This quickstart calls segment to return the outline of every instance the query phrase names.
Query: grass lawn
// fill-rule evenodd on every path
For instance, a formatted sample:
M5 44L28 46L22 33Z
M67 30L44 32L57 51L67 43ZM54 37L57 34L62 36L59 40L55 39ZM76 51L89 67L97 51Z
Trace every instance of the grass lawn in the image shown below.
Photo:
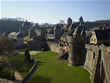
M65 61L62 61L58 59L58 54L54 52L48 51L44 52L42 52L36 55L33 55L33 58L38 61L39 61L40 64L37 70L32 79L31 79L29 83L90 83L90 78L89 80L90 75L84 68L80 66L78 67L69 67ZM24 74L26 74L25 72Z

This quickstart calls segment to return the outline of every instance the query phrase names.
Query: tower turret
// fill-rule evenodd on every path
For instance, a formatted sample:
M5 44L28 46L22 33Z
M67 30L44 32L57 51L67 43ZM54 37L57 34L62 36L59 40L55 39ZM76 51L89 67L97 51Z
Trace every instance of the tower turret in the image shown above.
M75 66L83 64L84 58L84 52L85 46L84 39L84 35L85 31L84 33L84 27L81 25L77 26L77 27L74 32L73 35L74 36L68 37L69 49L70 47L69 51L69 55L68 59L69 63L69 66Z
M71 25L72 23L72 19L69 17L67 20L67 25Z
M83 23L83 19L82 15L79 19L79 21L82 25Z
M57 24L55 28L54 26L54 35L55 41L58 41L60 38L62 32L61 27Z

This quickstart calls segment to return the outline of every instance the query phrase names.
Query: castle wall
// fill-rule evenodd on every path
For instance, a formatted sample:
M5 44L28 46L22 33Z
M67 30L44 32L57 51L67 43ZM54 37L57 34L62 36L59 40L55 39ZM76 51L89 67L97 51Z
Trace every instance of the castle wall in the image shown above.
M46 41L32 40L34 41L29 41L27 44L27 48L30 50L35 50L44 51L49 50L49 48L46 42Z
M104 81L104 83L109 83L110 81L110 49L109 47L109 51L106 46L102 45L101 47L102 51L102 55L101 59L103 64L104 72L104 76L102 73L102 78Z
M100 48L99 47L98 45L91 45L87 44L85 45L86 51L86 57L84 66L88 68L90 71L91 72L92 72L94 65L95 62L98 56L98 52Z
M59 43L53 42L47 42L48 46L49 46L50 50L55 52L60 53L60 47Z
M109 83L110 81L110 71L109 73L110 65L110 56L109 52L107 52L106 48L108 48L103 45L92 45L86 44L86 57L84 67L86 68L90 71L91 75L91 83Z

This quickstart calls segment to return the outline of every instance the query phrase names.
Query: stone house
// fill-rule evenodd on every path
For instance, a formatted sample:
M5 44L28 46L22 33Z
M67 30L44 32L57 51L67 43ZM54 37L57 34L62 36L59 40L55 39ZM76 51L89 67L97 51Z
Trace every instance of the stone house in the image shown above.
M19 28L19 31L23 36L24 37L28 35L28 29L33 25L29 22L27 21L22 24L22 27Z
M63 31L61 27L60 27L58 23L49 33L47 33L46 39L49 40L57 42L59 41Z
M105 30L101 29L97 29L99 30L95 30L92 34L91 38L90 39L90 44L105 44L103 43L107 44L105 43L110 43L110 29L103 29Z
M23 36L20 32L16 33L17 32L12 32L7 36L10 38L14 40L15 46L17 48L22 48L26 46L26 44L24 44L24 41Z
M29 32L29 38L31 38L39 36L45 37L46 36L46 32L45 29L41 28L40 27L37 23L35 24L28 30Z

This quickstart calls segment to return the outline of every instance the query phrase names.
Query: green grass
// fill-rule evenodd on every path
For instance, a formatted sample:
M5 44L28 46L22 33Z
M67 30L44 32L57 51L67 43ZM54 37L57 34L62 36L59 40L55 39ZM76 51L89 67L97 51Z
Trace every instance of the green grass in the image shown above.
M29 83L90 83L90 78L89 80L90 75L84 68L80 66L78 67L72 67L68 66L66 62L64 61L59 60L58 58L58 54L50 51L46 51L48 52L43 52L36 55L33 55L33 58L38 61L40 62L38 63L40 63L38 68L32 79L31 79ZM25 72L24 74L26 74Z

